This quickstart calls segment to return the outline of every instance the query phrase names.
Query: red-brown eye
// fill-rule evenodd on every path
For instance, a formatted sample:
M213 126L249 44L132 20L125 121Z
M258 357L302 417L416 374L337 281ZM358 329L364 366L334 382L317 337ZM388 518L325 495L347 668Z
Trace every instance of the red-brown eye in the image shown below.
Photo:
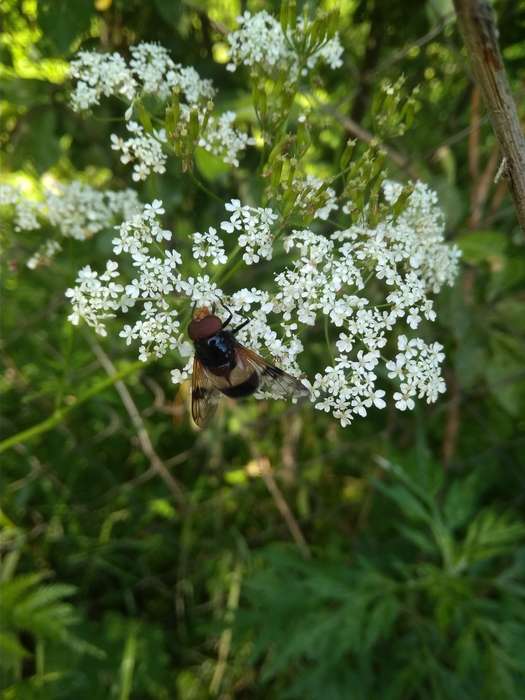
M194 318L188 326L188 336L194 341L202 340L210 337L219 332L222 328L222 322L216 315L209 315L199 320Z

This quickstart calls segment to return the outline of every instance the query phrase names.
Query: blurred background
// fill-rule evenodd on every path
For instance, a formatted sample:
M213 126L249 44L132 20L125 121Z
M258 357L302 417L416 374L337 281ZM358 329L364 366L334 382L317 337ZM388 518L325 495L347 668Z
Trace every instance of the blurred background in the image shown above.
M197 433L187 413L187 388L172 387L168 373L179 361L168 358L141 368L116 334L103 340L69 324L64 290L73 284L79 266L105 259L111 249L111 229L87 243L70 240L52 266L29 270L24 263L47 231L17 233L3 213L1 376L2 439L29 429L25 440L1 444L0 509L0 690L2 698L91 698L200 700L207 698L439 699L524 698L525 678L525 250L504 179L494 182L500 155L456 27L452 5L446 0L427 0L410 7L401 0L325 0L317 5L341 9L340 37L345 50L343 68L325 73L316 88L318 137L309 153L313 173L328 177L347 138L372 139L370 108L381 79L406 76L408 87L420 84L420 108L410 132L389 144L388 170L395 179L420 178L437 190L447 219L447 236L463 249L463 269L456 285L439 296L436 339L445 345L447 394L433 406L418 405L414 412L377 411L343 430L334 419L307 406L250 401L240 407L225 405L209 428ZM46 183L76 179L102 189L136 186L110 146L110 134L123 129L120 106L107 99L90 117L72 112L68 102L67 63L80 48L127 53L131 44L153 40L168 48L174 61L193 66L219 88L218 107L235 109L249 126L254 120L242 71L229 73L223 32L244 9L279 12L279 2L136 0L1 0L0 97L2 164L0 182L18 186L30 197L38 197ZM141 200L163 199L166 227L182 235L206 228L222 214L221 207L170 160L167 174L138 185ZM525 118L525 2L495 1L502 51L521 117ZM253 179L258 153L254 150L233 170L200 152L196 165L199 178L223 200L256 190ZM321 340L309 349L312 365L329 363ZM342 115L336 123L322 112L325 105ZM123 377L119 385L109 378L116 371Z

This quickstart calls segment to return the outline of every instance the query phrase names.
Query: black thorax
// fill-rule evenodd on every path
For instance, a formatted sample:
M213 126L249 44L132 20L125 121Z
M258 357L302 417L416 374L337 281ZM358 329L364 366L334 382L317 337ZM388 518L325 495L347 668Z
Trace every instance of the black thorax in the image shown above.
M223 367L227 366L232 370L235 366L235 342L233 334L229 331L221 331L206 339L195 341L195 349L197 358L202 362L205 367L212 368Z

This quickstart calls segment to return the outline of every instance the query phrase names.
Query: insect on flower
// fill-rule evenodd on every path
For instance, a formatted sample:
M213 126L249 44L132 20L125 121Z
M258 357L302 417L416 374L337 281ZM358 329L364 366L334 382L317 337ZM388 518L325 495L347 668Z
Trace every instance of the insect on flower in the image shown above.
M192 416L196 424L203 427L215 411L221 393L231 398L237 399L251 395L258 389L267 390L282 398L290 397L297 398L308 396L309 392L301 382L282 370L270 364L258 354L238 342L235 337L235 333L248 324L249 318L232 330L225 330L232 318L232 313L224 322L206 307L197 309L188 327L188 334L195 347L192 380Z

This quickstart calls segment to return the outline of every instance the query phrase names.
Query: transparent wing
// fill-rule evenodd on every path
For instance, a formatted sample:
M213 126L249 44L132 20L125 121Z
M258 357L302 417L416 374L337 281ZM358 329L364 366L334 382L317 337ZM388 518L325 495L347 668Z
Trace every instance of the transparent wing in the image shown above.
M191 395L191 407L193 420L200 427L204 427L215 412L220 396L218 391L212 382L210 376L198 358L195 356L193 364Z
M268 391L279 398L303 398L309 396L309 391L300 381L289 374L269 363L262 357L252 350L245 347L240 344L236 344L237 364L242 367L245 366L253 368L257 373L259 377L259 388L264 391Z

